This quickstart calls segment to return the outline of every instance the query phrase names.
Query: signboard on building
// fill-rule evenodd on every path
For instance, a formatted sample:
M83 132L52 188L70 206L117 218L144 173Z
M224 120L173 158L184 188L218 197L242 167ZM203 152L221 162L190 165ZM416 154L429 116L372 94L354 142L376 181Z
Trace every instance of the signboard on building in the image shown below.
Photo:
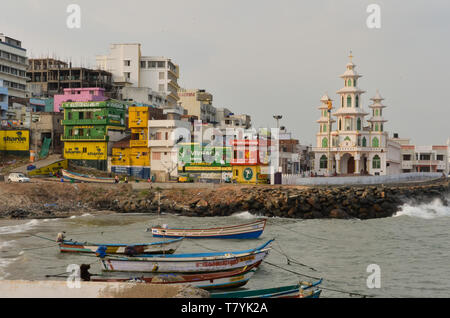
M107 142L70 142L66 141L64 144L64 158L74 160L107 160Z
M30 144L29 132L28 130L0 130L0 151L29 151L29 142Z

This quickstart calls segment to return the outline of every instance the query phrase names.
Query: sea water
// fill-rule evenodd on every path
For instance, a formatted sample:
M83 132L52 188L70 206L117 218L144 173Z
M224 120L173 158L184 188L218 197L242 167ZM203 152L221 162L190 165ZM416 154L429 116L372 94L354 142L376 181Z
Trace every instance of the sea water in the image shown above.
M379 297L450 297L450 248L449 240L450 218L450 207L443 205L439 199L427 204L404 204L394 217L366 220L356 220L318 219L308 220L281 218L268 218L266 228L261 237L255 240L185 240L176 252L180 253L241 250L255 247L270 239L275 239L272 251L246 286L240 289L254 289L281 286L320 277L324 279L322 297L350 297L350 293ZM66 237L76 240L102 243L138 243L159 241L145 230L153 225L166 224L170 227L202 228L241 224L255 220L258 216L245 211L226 217L186 217L170 214L89 214L63 219L29 220L0 220L0 279L53 280L44 276L65 273L69 264L91 264L90 273L101 273L99 262L95 256L60 253L54 241L58 232L66 231ZM379 289L370 283L378 273ZM379 273L369 271L371 264L378 266ZM34 234L48 239L38 238Z

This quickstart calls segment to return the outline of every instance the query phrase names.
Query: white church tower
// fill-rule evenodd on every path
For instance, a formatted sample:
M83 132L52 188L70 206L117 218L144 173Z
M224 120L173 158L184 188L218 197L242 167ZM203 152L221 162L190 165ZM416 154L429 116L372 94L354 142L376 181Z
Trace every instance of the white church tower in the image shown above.
M349 60L344 73L340 76L344 81L344 87L337 91L339 98L338 104L333 108L337 110L332 115L337 119L330 122L336 122L335 130L329 131L325 100L330 98L326 95L321 98L322 105L318 108L321 112L321 118L317 121L320 126L317 135L317 146L313 149L315 153L315 171L320 175L326 175L330 173L338 175L357 175L361 174L380 175L386 175L389 171L388 167L391 160L387 155L389 144L388 134L384 129L385 120L383 116L383 110L386 106L382 104L383 99L377 90L376 96L370 99L374 102L369 106L372 111L372 116L366 121L365 117L370 114L364 110L361 95L366 92L358 87L359 81L362 76L355 71L356 65L352 62L353 57L350 51Z

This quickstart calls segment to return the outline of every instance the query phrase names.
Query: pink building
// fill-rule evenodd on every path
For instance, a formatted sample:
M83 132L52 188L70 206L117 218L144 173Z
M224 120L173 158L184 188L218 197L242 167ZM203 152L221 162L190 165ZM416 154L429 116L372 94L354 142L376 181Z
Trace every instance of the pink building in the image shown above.
M104 94L105 91L104 88L99 88L94 87L94 88L64 88L64 94L58 95L54 95L54 112L60 112L61 103L71 101L76 102L99 101L103 101L108 99Z

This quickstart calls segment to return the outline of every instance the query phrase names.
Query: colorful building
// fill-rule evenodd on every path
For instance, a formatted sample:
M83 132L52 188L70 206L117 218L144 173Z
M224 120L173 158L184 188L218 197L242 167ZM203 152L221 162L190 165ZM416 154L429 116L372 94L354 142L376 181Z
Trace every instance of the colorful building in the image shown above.
M104 94L105 92L105 88L92 87L88 88L68 88L64 89L64 94L54 95L54 106L53 112L60 112L62 103L70 101L73 102L77 102L100 101L104 101L108 99Z
M269 166L270 148L271 144L270 140L262 139L250 140L252 139L247 139L243 140L232 140L233 151L233 155L231 160L233 179L239 183L263 184L268 183L270 179L269 170Z
M64 111L64 119L62 123L64 127L64 132L62 139L64 142L64 158L71 160L75 163L80 165L93 167L102 170L107 170L107 157L111 154L112 144L124 138L126 105L116 100L110 100L106 101L74 102L68 102L61 104Z
M232 176L231 155L231 147L201 145L198 143L179 143L178 154L178 172L179 176L183 176L190 177L199 181L219 182L231 180Z
M128 108L128 126L131 131L131 136L119 141L112 146L111 165L111 172L119 174L124 174L141 178L146 179L150 177L150 150L148 147L148 123L150 115L150 107L147 107L132 106Z

